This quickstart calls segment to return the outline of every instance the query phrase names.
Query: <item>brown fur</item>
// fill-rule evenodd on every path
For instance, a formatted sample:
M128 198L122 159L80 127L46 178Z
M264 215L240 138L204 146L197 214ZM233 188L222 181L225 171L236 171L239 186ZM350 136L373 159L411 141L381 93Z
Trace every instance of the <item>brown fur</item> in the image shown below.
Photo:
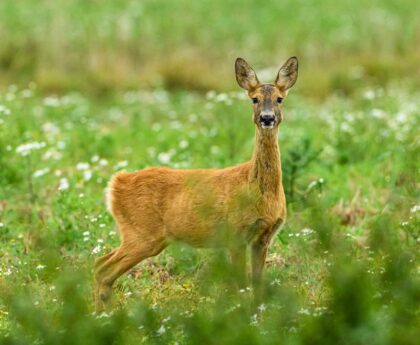
M260 84L255 73L243 59L238 58L236 64L236 74L239 85L247 89L250 97L259 99L254 105L254 122L256 126L255 147L251 161L236 166L223 169L207 169L177 170L160 167L146 169L132 173L121 172L113 176L109 184L108 197L109 208L117 223L121 237L120 247L98 259L95 264L96 292L97 309L102 309L110 296L113 282L122 274L144 259L158 254L173 241L181 241L196 247L224 246L230 248L234 260L245 276L246 262L246 249L249 244L252 248L252 275L254 283L258 284L264 264L268 247L275 233L286 217L286 203L282 183L282 176L279 145L277 140L278 126L282 119L278 97L284 98L297 77L297 58L290 58L279 71L275 84ZM263 128L258 117L264 112L269 112L275 116L275 124L273 128ZM288 74L282 73L286 69Z

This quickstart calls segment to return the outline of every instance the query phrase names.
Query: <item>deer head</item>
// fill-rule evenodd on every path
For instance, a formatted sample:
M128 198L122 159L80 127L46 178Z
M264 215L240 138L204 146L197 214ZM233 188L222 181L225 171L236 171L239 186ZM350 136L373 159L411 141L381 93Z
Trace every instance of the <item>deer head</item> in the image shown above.
M270 129L277 128L282 120L281 108L284 100L287 95L289 89L295 84L298 73L298 61L296 57L291 57L281 67L273 84L260 84L255 72L245 60L241 58L237 58L235 64L236 78L239 85L246 90L253 103L253 118L254 122L257 127L265 130Z

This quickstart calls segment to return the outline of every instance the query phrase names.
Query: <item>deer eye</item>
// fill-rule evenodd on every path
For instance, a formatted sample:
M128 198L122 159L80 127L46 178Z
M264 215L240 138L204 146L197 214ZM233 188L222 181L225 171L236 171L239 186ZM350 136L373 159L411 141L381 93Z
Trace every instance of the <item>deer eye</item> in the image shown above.
M278 97L277 96L277 101L278 103L282 103L283 99L284 98Z
M252 98L252 102L253 104L257 104L258 102L258 98L254 98L256 97Z

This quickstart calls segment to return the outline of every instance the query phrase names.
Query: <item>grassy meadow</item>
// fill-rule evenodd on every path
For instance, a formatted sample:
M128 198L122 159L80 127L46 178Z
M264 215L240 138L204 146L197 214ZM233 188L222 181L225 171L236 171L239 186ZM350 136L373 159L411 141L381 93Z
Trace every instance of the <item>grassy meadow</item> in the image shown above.
M0 344L332 344L417 344L420 333L419 231L420 227L419 173L420 41L419 3L412 1L267 1L263 3L240 1L62 1L0 1L0 236ZM287 56L298 55L301 72L283 107L284 117L279 136L288 211L288 221L271 245L264 279L265 301L255 309L251 308L252 288L237 290L228 282L232 273L228 255L222 250L197 250L180 244L170 247L157 257L144 261L115 283L113 312L94 314L92 270L94 259L119 245L118 232L103 203L103 191L111 175L120 170L132 171L156 165L178 168L223 168L250 159L254 143L254 126L251 119L251 102L236 84L233 67L235 57L244 56L254 67L261 80L270 83Z

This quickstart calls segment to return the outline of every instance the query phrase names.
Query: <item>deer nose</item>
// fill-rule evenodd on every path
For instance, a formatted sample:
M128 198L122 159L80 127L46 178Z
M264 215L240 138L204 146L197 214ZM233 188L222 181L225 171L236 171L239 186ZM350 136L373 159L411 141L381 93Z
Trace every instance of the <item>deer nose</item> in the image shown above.
M260 122L265 125L270 125L274 123L275 122L275 118L274 114L269 114L264 113L260 114Z

